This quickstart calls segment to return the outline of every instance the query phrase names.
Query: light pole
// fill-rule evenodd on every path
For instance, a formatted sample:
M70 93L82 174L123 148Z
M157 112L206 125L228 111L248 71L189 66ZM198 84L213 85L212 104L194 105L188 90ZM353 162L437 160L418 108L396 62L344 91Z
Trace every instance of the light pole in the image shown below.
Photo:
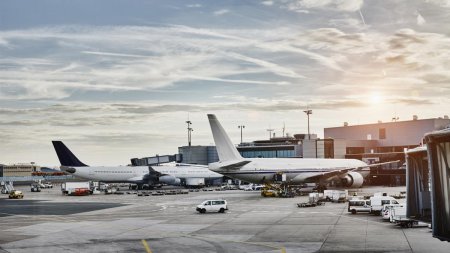
M308 130L308 140L310 140L310 128L309 117L312 113L312 110L306 109L308 110L303 111L307 114Z
M188 146L191 146L191 133L193 130L193 128L191 128L192 123L189 119L187 122L186 120L187 125L188 135Z
M272 131L273 133L274 129L267 129L267 130L269 133L269 140L271 140L272 136Z
M241 138L241 142L240 142L242 145L243 141L243 128L245 128L245 125L239 125L238 127L240 130Z

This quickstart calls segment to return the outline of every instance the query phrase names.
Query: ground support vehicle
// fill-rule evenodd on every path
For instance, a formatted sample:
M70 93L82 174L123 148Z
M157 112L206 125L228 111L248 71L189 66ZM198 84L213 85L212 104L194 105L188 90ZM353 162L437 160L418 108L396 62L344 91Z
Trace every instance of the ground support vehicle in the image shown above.
M395 199L393 197L387 196L374 196L370 198L371 208L370 213L374 213L375 214L380 215L383 207L383 205L389 204L393 205L394 204L399 204L399 202Z
M227 209L228 211L226 200L206 200L196 207L196 211L200 212L199 213L211 212L215 212L224 213Z
M398 218L394 218L395 224L400 226L404 228L411 228L414 226L412 225L417 225L420 223L416 220L405 217L396 217Z
M419 221L415 219L409 218L406 215L406 207L404 206L395 206L391 208L391 217L390 221L404 228L411 228L415 225L417 226L419 223Z
M355 214L359 212L370 212L371 209L370 200L367 200L361 199L356 198L349 200L348 205L348 212L350 212L353 214Z
M14 190L10 191L9 195L9 199L23 199L24 196L22 192L17 190Z
M299 203L296 205L300 208L309 207L314 207L322 205L325 205L325 202L318 202L314 203L304 202L303 203Z
M61 184L61 190L63 194L79 196L88 195L91 193L91 189L90 182L66 182Z
M41 188L39 184L32 184L31 187L31 192L41 192Z

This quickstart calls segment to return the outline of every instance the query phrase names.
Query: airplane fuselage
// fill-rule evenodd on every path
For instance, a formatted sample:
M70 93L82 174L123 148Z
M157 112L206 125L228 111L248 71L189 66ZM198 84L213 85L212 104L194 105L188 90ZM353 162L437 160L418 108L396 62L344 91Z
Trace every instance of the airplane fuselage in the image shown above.
M209 168L213 171L229 177L252 183L273 182L275 174L282 173L286 175L286 181L296 184L307 183L309 178L333 171L367 166L368 165L362 161L354 159L319 159L297 158L244 158L243 160L239 160L223 162L218 162L209 164ZM242 161L251 161L239 169L223 169L223 167L229 164L234 164ZM362 173L363 175L369 173Z
M143 178L149 174L149 166L117 166L113 167L103 166L87 166L85 167L72 167L76 170L72 174L81 178L94 181L111 182L136 183L146 183ZM164 175L169 175L180 179L191 178L220 178L222 175L209 170L205 167L189 166L150 166L156 171Z

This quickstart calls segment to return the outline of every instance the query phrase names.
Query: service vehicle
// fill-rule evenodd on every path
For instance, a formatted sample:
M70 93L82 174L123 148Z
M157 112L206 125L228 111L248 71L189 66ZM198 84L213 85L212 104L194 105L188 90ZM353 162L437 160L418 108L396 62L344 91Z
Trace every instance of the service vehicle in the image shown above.
M61 184L61 190L63 194L80 196L85 195L89 195L91 192L91 187L90 182L66 182Z
M399 204L385 204L382 209L381 211L381 215L383 220L390 220L391 215L391 211L392 211L394 207L403 207L403 205Z
M407 217L406 214L406 206L395 206L397 207L392 207L391 210L390 222L394 223L404 228L412 228L414 224L415 225L418 225L418 220L412 219Z
M342 203L346 202L348 197L348 190L324 190L323 192L325 200L328 201Z
M32 184L31 185L31 192L41 192L41 188L39 184L34 183Z
M370 200L367 200L355 198L354 199L350 199L348 203L348 212L350 212L353 214L355 214L359 212L370 212L371 210L371 204Z
M9 195L9 199L23 199L24 195L21 191L15 190L11 190L13 191L10 191Z
M41 184L45 187L43 188L53 188L53 185L49 182L45 182Z
M228 211L227 205L227 201L225 200L206 200L196 207L196 210L201 213L210 212L217 212L224 213L227 209Z
M399 204L399 202L394 198L390 196L372 196L374 197L370 197L371 208L370 213L373 213L379 215L381 214L381 211L383 207L383 205L390 204Z

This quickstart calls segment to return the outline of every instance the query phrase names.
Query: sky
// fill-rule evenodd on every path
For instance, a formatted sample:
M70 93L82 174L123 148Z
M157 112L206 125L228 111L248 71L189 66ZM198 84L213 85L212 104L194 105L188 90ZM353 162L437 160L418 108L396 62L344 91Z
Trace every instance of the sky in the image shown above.
M268 129L274 129L276 136L281 136L283 124L288 134L307 133L307 118L304 110L311 109L311 132L323 137L323 128L341 126L346 122L352 125L392 121L392 117L410 121L415 114L421 119L443 117L450 114L450 0L397 0L393 1L359 0L217 0L43 0L39 1L3 0L0 4L0 164L34 162L43 166L58 166L59 162L51 144L51 140L62 140L85 163L91 165L127 165L130 158L178 153L178 146L187 145L187 120L192 121L192 145L211 145L213 141L206 114L215 113L235 144L240 142L240 125L244 125L243 141L269 138Z

